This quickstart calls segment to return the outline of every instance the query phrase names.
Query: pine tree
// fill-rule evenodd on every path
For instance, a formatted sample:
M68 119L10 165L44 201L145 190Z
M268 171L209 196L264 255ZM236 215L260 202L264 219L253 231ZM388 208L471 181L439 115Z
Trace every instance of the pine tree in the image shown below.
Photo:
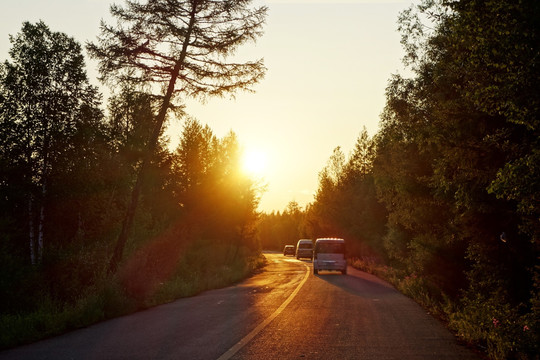
M100 71L103 80L114 86L125 81L147 86L155 90L154 94L161 102L156 117L148 120L153 122L153 129L132 195L131 200L110 266L111 272L116 269L121 258L125 244L128 238L141 189L143 175L156 145L169 109L181 109L176 101L188 97L204 99L210 96L223 96L241 90L248 90L263 77L265 70L262 59L254 62L238 63L224 61L241 45L249 41L254 41L261 35L266 13L266 7L250 8L252 0L185 0L181 1L159 0L149 0L144 3L128 0L125 7L111 5L111 15L117 19L117 26L110 26L102 22L98 44L88 44L90 55L100 61Z

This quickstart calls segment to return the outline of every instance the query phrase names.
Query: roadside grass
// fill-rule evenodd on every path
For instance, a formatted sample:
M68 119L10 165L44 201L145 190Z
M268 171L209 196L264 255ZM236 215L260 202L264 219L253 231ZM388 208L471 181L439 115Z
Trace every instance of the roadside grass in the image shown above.
M38 298L39 304L34 311L16 314L2 314L0 318L0 327L2 331L0 335L0 345L3 349L28 343L63 333L67 330L79 328L98 322L105 319L104 304L104 299L103 294L93 294L87 296L81 297L81 299L73 304L65 306L51 299L46 295Z
M55 299L45 291L32 294L34 306L30 309L7 312L0 310L0 349L5 349L33 342L64 333L68 331L88 326L101 321L128 314L154 306L170 302L183 297L193 296L203 291L227 286L244 279L265 264L265 257L259 253L253 253L245 248L225 244L221 250L198 245L182 253L173 267L173 272L166 278L161 278L154 273L151 264L155 264L156 258L152 258L155 253L149 252L138 255L144 257L144 261L138 260L134 263L144 266L130 268L112 277L102 276L79 294L75 300ZM223 253L231 255L213 263L220 256L208 254ZM147 282L137 287L126 281Z
M219 253L219 250L212 247L204 247L201 252L193 257L186 259L180 262L176 271L172 278L161 284L157 290L149 300L148 305L152 306L169 302L179 298L192 296L209 289L215 289L225 287L244 279L266 264L266 260L262 254L250 255L248 249L239 250L244 253L233 259L225 262L214 259L215 262L208 262L208 258L204 253L209 251ZM205 259L200 261L196 259Z
M350 260L351 266L366 272L373 274L390 283L403 294L411 298L433 315L441 320L459 339L476 348L491 359L498 360L514 359L519 360L538 360L540 356L539 318L533 314L538 314L540 309L540 300L532 304L513 307L503 298L498 295L496 289L490 298L462 298L453 300L443 294L439 293L423 278L414 274L408 274L404 271L381 264L370 258L356 258Z

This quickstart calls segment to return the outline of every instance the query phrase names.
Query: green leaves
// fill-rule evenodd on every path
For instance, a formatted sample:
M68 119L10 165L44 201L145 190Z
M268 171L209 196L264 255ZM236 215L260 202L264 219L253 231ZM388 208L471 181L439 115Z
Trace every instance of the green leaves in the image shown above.
M410 79L394 78L387 90L387 103L378 140L374 168L378 192L389 212L388 232L385 238L386 249L402 267L421 272L441 290L456 295L463 288L470 304L495 292L509 304L528 303L526 312L534 312L529 302L539 289L533 285L531 269L537 266L539 231L539 151L538 133L540 77L539 6L536 1L470 1L453 2L424 1L415 12L411 9L403 13L400 20L408 54L413 66L414 77ZM432 19L432 31L426 34L417 22ZM494 346L521 341L516 338L504 338L490 344ZM499 239L502 232L512 234L504 247ZM508 356L507 347L498 357ZM480 256L465 257L466 252ZM487 278L493 286L484 286Z

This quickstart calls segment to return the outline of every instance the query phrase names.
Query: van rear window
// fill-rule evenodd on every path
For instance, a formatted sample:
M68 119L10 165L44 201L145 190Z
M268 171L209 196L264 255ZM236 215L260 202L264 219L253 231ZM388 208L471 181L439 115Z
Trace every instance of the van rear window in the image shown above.
M318 253L345 253L345 247L343 243L323 243L325 242L316 244L316 249L314 250Z
M307 249L311 249L312 247L312 245L308 243L301 243L300 245L299 243L299 248Z

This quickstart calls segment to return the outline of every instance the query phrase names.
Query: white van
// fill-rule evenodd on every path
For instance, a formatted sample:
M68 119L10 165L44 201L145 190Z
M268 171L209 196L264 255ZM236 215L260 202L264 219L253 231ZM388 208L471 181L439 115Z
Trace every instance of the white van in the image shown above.
M296 249L296 258L298 259L303 258L307 258L312 259L313 255L313 243L311 239L300 239L297 244Z
M347 274L347 267L345 243L344 239L338 238L320 238L316 240L313 255L313 270L315 275L321 270L334 270L341 271L342 274Z

